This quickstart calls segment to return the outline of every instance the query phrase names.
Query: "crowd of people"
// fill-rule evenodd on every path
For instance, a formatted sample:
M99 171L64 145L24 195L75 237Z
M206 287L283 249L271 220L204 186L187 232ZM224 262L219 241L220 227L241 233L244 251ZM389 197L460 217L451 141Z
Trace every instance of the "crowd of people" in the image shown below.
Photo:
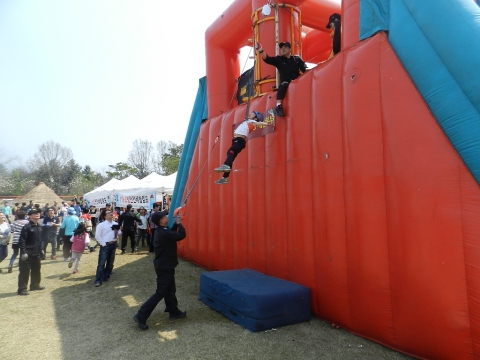
M50 252L50 260L57 260L57 253L62 249L63 261L68 262L70 267L76 262L75 270L78 270L79 257L80 250L78 239L84 232L84 250L94 252L100 245L95 236L97 225L106 220L108 211L113 221L118 221L123 232L119 233L122 254L126 253L127 242L130 237L131 252L137 252L140 247L148 248L150 254L154 254L153 241L153 236L157 226L150 219L152 213L160 209L163 203L155 203L153 209L149 211L143 207L134 210L131 204L124 208L118 208L112 209L112 204L106 204L105 208L98 209L94 206L87 207L86 204L72 200L70 204L66 202L59 205L55 201L51 207L48 203L42 207L32 201L28 204L24 203L15 205L11 208L6 201L0 211L0 263L8 257L8 248L10 244L13 252L8 267L8 273L12 273L15 262L19 254L19 241L22 228L29 223L30 217L38 214L38 220L36 221L41 228L41 239L40 260L45 260L48 248ZM97 244L92 244L95 238ZM165 203L162 207L167 208Z
M56 252L62 248L63 260L68 263L68 268L73 268L73 274L78 274L81 257L86 252L93 252L100 248L94 284L95 288L110 280L115 260L116 250L120 243L121 255L125 254L129 238L132 253L137 252L140 247L148 247L148 254L154 254L154 268L157 275L157 290L140 308L133 318L141 330L148 329L146 321L159 302L164 298L169 318L173 320L185 317L187 312L179 310L176 295L175 268L178 264L177 253L177 242L184 239L186 235L185 229L181 223L181 215L177 216L173 227L168 227L168 205L158 202L153 204L153 208L149 211L142 207L136 210L130 204L123 208L112 209L112 204L106 204L105 208L98 209L93 206L88 207L74 199L69 205L66 201L59 206L56 201L51 206L47 203L43 208L38 204L28 203L16 204L11 208L6 201L0 211L0 263L8 257L8 248L11 242L13 252L8 267L8 273L12 273L15 262L19 255L18 295L29 295L29 291L45 290L41 283L41 263L45 258L50 244L50 260L57 260Z

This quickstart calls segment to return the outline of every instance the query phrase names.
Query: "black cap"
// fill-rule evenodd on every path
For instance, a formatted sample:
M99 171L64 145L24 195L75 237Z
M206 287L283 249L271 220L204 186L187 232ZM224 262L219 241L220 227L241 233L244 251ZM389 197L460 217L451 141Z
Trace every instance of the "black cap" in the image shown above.
M158 222L164 217L169 215L168 211L160 211L162 212L157 212L153 213L151 217L151 221L156 225L158 225Z
M337 20L341 20L341 15L337 13L332 14L329 18L328 23L326 26L327 29L330 29L331 27L331 23L335 22Z
M281 48L285 46L289 47L290 49L291 47L291 43L289 42L283 42L279 44L280 49Z
M43 212L39 209L35 208L34 209L30 209L28 212L28 215L31 215Z

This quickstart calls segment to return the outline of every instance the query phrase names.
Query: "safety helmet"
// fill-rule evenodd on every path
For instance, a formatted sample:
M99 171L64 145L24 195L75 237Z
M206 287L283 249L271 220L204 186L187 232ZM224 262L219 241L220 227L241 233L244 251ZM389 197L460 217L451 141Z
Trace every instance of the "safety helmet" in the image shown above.
M253 111L254 114L256 115L257 121L261 122L265 119L264 118L263 114L257 111Z

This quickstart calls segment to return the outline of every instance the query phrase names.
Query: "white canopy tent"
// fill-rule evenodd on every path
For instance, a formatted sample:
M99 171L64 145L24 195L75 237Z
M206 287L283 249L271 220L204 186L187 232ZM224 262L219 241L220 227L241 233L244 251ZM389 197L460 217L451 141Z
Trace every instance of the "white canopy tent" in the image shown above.
M134 208L143 207L148 208L152 208L154 203L158 201L162 201L164 194L172 195L175 184L177 173L172 174L168 176L163 176L154 172L141 180L132 175L122 180L113 179L100 187L84 195L84 199L90 204L99 207L104 207L105 203L115 201L117 207L123 207L128 204L132 204Z
M113 178L106 183L99 187L86 194L85 195L85 196L90 194L97 193L103 191L110 191L114 190L116 185L122 181L114 178Z
M139 181L145 187L164 182L165 176L160 175L157 173L155 172L153 172Z
M141 180L140 180L136 177L132 175L130 175L130 176L124 179L119 181L120 182L116 184L114 188L115 191L120 190L132 189L137 187L141 184Z
M113 191L118 185L121 181L115 178L110 180L106 183L84 195L84 200L86 200L88 205L93 205L99 208L105 207L105 204L113 202Z

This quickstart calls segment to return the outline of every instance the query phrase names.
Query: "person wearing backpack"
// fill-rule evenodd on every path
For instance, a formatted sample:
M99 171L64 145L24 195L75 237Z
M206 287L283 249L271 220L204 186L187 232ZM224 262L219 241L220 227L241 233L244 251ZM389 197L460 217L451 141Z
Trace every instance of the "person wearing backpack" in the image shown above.
M85 208L83 209L82 210L82 214L79 221L85 225L86 232L90 235L88 236L92 237L92 231L93 227L92 222L92 218L90 214L89 213L89 209ZM90 246L89 248L90 252L91 252L95 251L94 247Z
M82 255L84 251L85 247L89 245L90 241L89 235L87 231L84 223L80 223L74 233L70 240L72 244L71 248L72 252L71 258L68 264L68 266L70 269L74 263L73 274L78 273L78 268Z

